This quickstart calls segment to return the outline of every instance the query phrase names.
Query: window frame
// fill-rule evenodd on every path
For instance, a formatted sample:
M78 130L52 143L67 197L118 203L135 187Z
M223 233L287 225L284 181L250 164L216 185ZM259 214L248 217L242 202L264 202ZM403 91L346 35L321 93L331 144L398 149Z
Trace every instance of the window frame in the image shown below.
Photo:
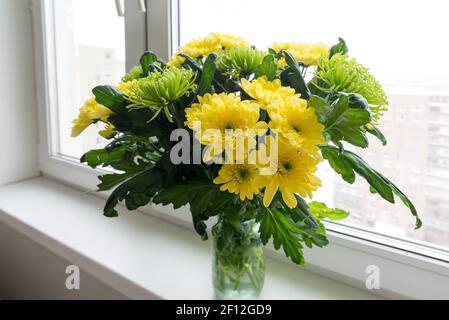
M442 252L432 247L379 234L359 228L338 223L326 222L330 244L326 249L306 250L306 269L360 288L365 288L366 270L367 265L382 266L381 272L386 272L386 282L381 281L381 289L377 292L382 296L395 298L429 296L439 297L435 294L449 286L449 264ZM106 170L94 170L84 165L80 164L78 160L55 153L55 138L51 132L57 132L56 125L57 96L55 70L54 41L52 34L53 27L48 5L52 0L32 0L35 49L35 69L38 115L38 151L39 167L43 175L82 190L95 190L98 175ZM137 1L126 0L125 5L126 65L128 69L137 62L142 52L149 48L166 60L179 44L179 7L178 0L146 0L146 16L137 11ZM165 207L150 205L138 211L191 228L191 223L187 207L175 210L170 206ZM408 276L412 276L415 282L407 283L393 276L401 273L406 269ZM286 261L282 253L268 247L269 256ZM95 194L105 198L110 193L104 192ZM419 293L415 292L419 284ZM438 282L438 289L433 284Z

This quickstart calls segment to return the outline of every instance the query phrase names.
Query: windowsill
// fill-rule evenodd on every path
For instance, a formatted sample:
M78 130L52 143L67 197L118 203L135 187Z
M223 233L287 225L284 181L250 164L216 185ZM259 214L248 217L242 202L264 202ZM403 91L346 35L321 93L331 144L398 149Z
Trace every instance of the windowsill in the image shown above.
M161 298L166 299L213 299L211 283L211 266L210 241L203 242L190 230L154 217L121 209L119 219L107 219L101 215L104 200L95 196L84 193L45 178L38 178L0 187L0 220L56 254L69 261L126 296L133 299ZM268 257L266 283L260 299L377 299L378 296L307 271L291 264Z

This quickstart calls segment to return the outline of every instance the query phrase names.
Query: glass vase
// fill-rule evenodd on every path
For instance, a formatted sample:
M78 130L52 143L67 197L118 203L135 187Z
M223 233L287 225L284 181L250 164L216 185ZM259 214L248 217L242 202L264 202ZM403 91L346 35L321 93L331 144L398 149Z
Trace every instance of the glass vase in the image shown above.
M253 220L234 223L230 223L221 217L212 229L213 241L213 283L215 298L223 300L246 299L256 299L259 295L263 287L265 276L265 263L264 248L258 230L260 225Z

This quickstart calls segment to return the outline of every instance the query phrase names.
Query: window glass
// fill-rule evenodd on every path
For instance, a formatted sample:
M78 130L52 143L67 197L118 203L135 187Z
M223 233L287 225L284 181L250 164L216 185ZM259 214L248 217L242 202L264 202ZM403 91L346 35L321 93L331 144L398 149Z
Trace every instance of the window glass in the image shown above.
M91 95L91 89L100 84L117 84L125 71L125 43L124 18L118 16L114 0L54 0L54 36L56 55L58 122L59 137L57 147L57 152L65 156L79 158L84 152L103 145L104 141L96 132L102 129L102 124L91 126L76 139L70 138L71 120L77 117L78 110Z

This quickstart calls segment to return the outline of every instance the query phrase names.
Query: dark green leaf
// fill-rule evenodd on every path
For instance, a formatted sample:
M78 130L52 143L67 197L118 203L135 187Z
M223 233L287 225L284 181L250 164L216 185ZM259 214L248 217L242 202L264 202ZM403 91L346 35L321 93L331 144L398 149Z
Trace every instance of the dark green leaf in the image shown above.
M133 172L129 173L115 174L108 174L101 176L97 177L100 179L101 183L97 186L99 191L104 191L109 190L121 183L129 178L133 175Z
M115 112L119 112L123 110L123 106L126 102L123 94L117 90L113 87L108 85L102 85L95 87L92 91L95 97L95 100L100 104L111 109L111 110Z
M303 249L302 243L305 243L309 248L313 244L322 247L328 244L324 226L319 222L317 227L312 227L301 221L295 222L286 211L278 208L267 208L261 207L257 216L256 220L260 222L261 241L265 244L272 238L275 249L282 247L287 257L290 257L292 261L298 264L304 264Z
M399 197L404 204L408 207L416 219L416 228L419 228L423 224L419 218L416 210L412 203L403 192L389 180L381 174L372 168L361 158L352 152L346 150L342 151L335 147L331 146L321 146L321 151L324 158L328 160L332 168L343 177L346 182L353 183L355 180L355 172L366 180L369 184L381 197L394 204L394 194Z
M328 132L330 132L333 137L336 138L344 140L356 146L364 148L368 147L368 141L364 132L358 128L344 127L333 127L335 128L329 130Z
M212 183L211 181L204 178L199 178L195 179L189 180L176 184L169 188L163 190L156 195L153 200L154 203L166 205L171 204L173 205L175 209L179 208L189 203L190 204L192 215L198 215L203 214L207 211L213 212L213 211L222 209L226 203L226 202L231 200L231 195L225 192L221 192L218 186Z
M310 107L314 108L315 112L320 123L324 124L327 122L328 118L328 114L330 111L330 107L326 101L326 100L316 95L312 95L310 98L308 103L309 107Z
M342 38L338 38L338 43L331 47L330 52L329 51L330 58L337 53L345 54L348 53L348 48L345 42Z
M108 217L116 217L118 214L115 208L119 202L125 200L126 206L129 210L134 210L138 207L146 204L150 201L152 196L162 187L164 177L164 173L158 169L153 167L145 170L135 175L124 182L113 191L106 202L104 209L104 215Z
M104 167L112 165L116 162L118 162L122 160L125 154L129 150L123 146L121 147L115 148L111 150L101 149L92 150L86 153L81 157L80 162L83 163L87 163L90 167L95 168L101 165Z
M307 203L303 198L296 194L294 195L297 200L298 205L294 208L289 208L287 204L283 201L281 197L279 197L282 204L282 208L284 212L290 216L294 222L302 222L307 224L313 228L318 228L318 223L313 214L309 211L309 207Z
M342 94L331 104L331 111L326 113L325 133L330 136L330 140L337 143L341 140L344 140L356 146L364 148L368 146L368 141L365 135L365 130L364 126L372 120L368 110L358 109L349 107L349 96Z
M260 223L260 233L262 242L266 244L272 236L273 240L273 245L277 251L282 245L282 247L287 257L290 257L294 263L302 265L304 264L303 247L301 243L301 239L298 235L298 231L293 222L288 217L284 216L276 209L267 208L258 216L258 220Z
M340 157L340 153L339 149L329 146L322 146L320 148L324 159L327 159L334 171L341 175L344 180L350 184L354 183L356 177L353 169L350 163L347 162L344 157Z
M303 77L298 63L295 59L289 52L285 51L283 51L287 65L289 66L292 72L291 76L289 76L289 79L293 88L302 95L301 96L301 97L307 100L309 99L311 94L309 89Z
M150 70L150 66L154 64L157 60L157 58L156 54L150 51L146 51L141 57L140 60L140 64L142 68L143 77L147 77L149 74Z
M185 61L184 63L188 65L192 70L198 73L198 76L200 76L202 72L202 69L199 63L193 59L193 58L186 54L182 53L181 53L178 55L182 57L186 60Z
M385 147L386 143L387 145L387 141L385 137L381 131L377 128L375 126L369 125L371 126L367 127L367 132L373 135L379 139Z
M211 53L205 60L201 76L201 79L197 89L197 95L201 96L208 92L210 92L212 82L214 78L216 67L215 60L216 62L217 56L215 53Z

